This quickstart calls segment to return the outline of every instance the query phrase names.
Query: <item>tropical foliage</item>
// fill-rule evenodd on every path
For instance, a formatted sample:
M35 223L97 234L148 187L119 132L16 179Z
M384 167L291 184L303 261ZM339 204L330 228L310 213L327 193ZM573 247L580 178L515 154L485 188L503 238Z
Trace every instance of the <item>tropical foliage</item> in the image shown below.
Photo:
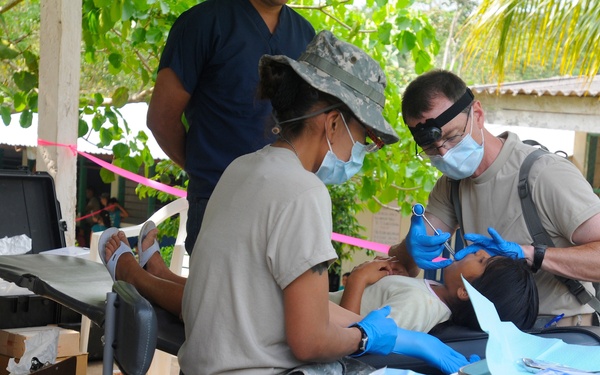
M547 67L551 71L558 72L563 75L584 75L590 78L598 74L600 67L600 3L596 0L483 0L476 12L471 15L464 30L465 37L464 52L470 68L478 70L487 67L487 72L500 82L504 81L508 72L524 70L530 67Z
M351 0L296 0L289 4L309 20L316 30L329 29L342 39L353 43L369 52L385 69L388 79L386 93L387 103L384 115L401 136L402 141L368 157L363 172L344 187L331 189L334 205L334 230L341 233L356 236L361 228L354 217L363 201L374 212L391 201L398 201L403 212L408 215L411 202L425 200L437 177L436 171L414 157L415 145L399 117L401 90L412 77L432 68L439 46L434 29L423 12L413 7L413 0L365 0L359 9ZM196 4L197 0L82 0L82 70L80 103L81 117L77 136L87 138L94 132L99 133L99 147L110 147L114 156L113 164L134 172L144 166L146 174L156 173L155 178L173 185L186 185L185 173L168 160L157 165L145 144L147 133L130 134L129 129L118 125L119 109L129 102L149 101L161 52L171 26L182 12ZM0 8L1 25L0 58L7 63L1 70L0 115L7 126L12 112L21 112L20 126L31 126L32 114L37 111L37 90L39 74L39 0L25 1L13 0L10 7ZM140 186L137 193L142 197L152 195L161 200L172 199L168 195ZM115 175L103 169L101 174L106 183L112 181ZM83 114L93 117L89 123L83 120ZM341 245L336 243L338 253L344 257Z

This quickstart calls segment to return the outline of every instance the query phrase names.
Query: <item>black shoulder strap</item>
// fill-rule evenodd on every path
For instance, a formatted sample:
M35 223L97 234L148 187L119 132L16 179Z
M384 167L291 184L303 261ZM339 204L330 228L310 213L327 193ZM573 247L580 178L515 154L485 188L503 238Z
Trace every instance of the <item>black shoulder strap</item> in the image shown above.
M540 244L544 244L550 247L555 246L550 236L543 227L531 196L528 181L529 172L534 162L544 155L549 153L545 150L541 149L537 149L526 157L520 168L519 174L518 191L525 221L529 232L533 239L534 243ZM589 293L579 281L555 275L558 280L562 282L577 299L582 304L588 304L600 313L600 301Z
M460 230L459 232L462 240L463 246L466 246L466 243L464 239L464 230L462 217L462 213L460 201L459 192L460 180L450 180L451 186L451 198L454 208L456 217L458 221Z
M529 190L528 177L531 168L535 161L548 152L542 149L538 149L528 155L522 164L519 172L518 193L521 200L521 204L523 213L528 230L533 239L534 243L544 244L550 247L554 247L554 244L551 238L543 227L533 201Z

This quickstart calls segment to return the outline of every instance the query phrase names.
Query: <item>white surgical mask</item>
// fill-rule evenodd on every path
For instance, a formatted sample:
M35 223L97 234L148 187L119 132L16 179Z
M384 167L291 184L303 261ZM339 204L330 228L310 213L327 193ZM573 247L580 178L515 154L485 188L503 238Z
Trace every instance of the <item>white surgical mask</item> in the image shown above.
M460 180L469 177L475 173L481 162L484 152L484 143L483 132L481 129L482 139L482 144L480 145L472 138L471 133L473 129L473 116L471 116L471 132L464 137L458 144L449 150L442 156L438 155L430 156L431 163L444 174L450 178L456 180Z
M350 160L347 162L342 161L334 154L329 140L326 134L326 138L329 148L329 150L323 160L319 169L317 170L316 174L326 185L337 184L341 184L345 182L353 176L362 168L364 157L367 152L366 149L367 145L355 142L343 115L340 113L341 117L353 144Z

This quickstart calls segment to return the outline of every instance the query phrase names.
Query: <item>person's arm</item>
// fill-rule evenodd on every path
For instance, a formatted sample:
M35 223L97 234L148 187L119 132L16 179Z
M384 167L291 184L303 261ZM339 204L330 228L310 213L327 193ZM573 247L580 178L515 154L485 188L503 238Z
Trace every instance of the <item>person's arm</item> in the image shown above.
M173 70L169 68L163 68L158 73L151 100L148 108L147 119L147 126L152 132L158 144L171 160L183 168L185 167L186 154L185 149L186 130L182 120L183 113L190 99L190 95L185 89L177 76Z
M328 298L328 276L326 264L322 263L312 268L301 275L283 290L285 322L285 327L288 344L296 358L303 361L332 361L353 353L357 351L362 334L358 328L345 328L338 323L348 319L348 315L344 318L337 316L330 317L330 309L337 310L330 306Z
M118 203L115 203L120 212L121 218L125 218L129 217L129 215L127 211Z
M572 240L579 245L566 248L547 248L541 265L541 269L551 273L583 281L600 282L600 274L597 269L600 269L600 214L597 214L578 227L573 234ZM532 265L534 249L532 245L521 245L524 255L527 260L528 264Z
M348 277L341 301L340 306L356 314L360 314L361 301L363 293L366 287L376 282L385 276L389 275L394 273L391 264L392 260L386 259L376 259L371 261L365 262L354 268Z

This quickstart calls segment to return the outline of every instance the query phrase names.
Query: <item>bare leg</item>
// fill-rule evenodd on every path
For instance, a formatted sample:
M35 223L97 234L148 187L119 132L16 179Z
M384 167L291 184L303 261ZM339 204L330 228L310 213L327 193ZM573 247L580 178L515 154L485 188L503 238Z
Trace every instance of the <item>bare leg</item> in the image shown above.
M179 317L181 316L181 308L184 285L170 280L158 277L148 272L142 268L132 254L124 254L119 257L116 269L115 274L117 280L122 280L131 284L137 289L140 294L151 302L157 305ZM125 233L120 231L108 240L106 244L106 259L109 259L119 246L122 241L129 246ZM145 244L149 247L153 240ZM144 248L144 243L141 247Z
M183 285L185 285L187 279L186 278L176 274L171 271L164 262L164 261L158 252L152 255L146 264L145 269L150 273L155 276ZM155 228L148 232L141 244L141 251L144 251L150 247L153 243L156 238L159 230Z

